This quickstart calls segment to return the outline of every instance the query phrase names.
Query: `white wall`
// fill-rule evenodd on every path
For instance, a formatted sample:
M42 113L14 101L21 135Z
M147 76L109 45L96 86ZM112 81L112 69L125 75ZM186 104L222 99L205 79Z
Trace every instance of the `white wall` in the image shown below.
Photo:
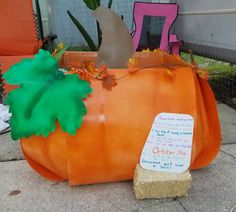
M179 38L186 42L227 49L236 50L236 0L177 0L180 6L179 16L175 24L175 31Z

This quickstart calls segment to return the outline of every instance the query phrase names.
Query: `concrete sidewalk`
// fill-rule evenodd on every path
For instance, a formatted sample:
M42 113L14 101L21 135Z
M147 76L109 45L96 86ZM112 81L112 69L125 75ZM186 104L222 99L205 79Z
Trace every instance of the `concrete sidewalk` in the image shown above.
M218 105L223 134L223 144L220 153L215 161L208 167L204 169L192 172L192 184L189 192L189 196L175 199L151 200L135 200L134 194L132 186L132 182L127 182L71 187L66 183L56 183L48 181L38 175L28 166L27 162L23 160L17 143L13 143L8 135L0 136L0 210L1 212L10 211L22 212L27 211L31 212L38 211L62 212L73 211L139 211L199 211L225 211L236 212L236 115L236 111L223 104Z

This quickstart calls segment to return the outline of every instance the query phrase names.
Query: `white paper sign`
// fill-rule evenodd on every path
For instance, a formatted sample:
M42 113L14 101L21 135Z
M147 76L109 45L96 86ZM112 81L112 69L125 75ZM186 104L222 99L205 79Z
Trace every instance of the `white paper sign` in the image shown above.
M191 154L193 135L194 120L191 115L184 114L165 113L161 113L156 116L150 132L144 147L141 155L140 162L141 166L145 169L159 171L177 173L181 173L185 171L189 168L190 164Z

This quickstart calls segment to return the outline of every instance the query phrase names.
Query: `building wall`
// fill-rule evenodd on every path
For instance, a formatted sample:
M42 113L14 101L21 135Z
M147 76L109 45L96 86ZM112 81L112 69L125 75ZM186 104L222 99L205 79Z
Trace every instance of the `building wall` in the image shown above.
M227 49L232 50L236 50L236 27L235 23L236 19L236 0L229 0L225 1L219 0L177 0L180 6L179 16L175 24L175 31L179 38L183 40L188 43L192 43L200 45L204 45L210 47L214 47ZM220 51L218 54L221 55Z

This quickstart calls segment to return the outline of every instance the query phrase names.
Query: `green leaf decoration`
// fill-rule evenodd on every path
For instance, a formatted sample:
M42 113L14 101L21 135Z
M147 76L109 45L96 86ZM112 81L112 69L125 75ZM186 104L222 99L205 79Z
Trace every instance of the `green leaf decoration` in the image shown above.
M94 42L88 33L78 20L69 12L71 11L67 11L68 14L73 22L76 26L77 28L80 32L86 41L92 52L93 51L98 51L98 49Z
M89 9L94 10L98 7L100 6L100 0L84 0L84 2L87 6Z
M86 113L86 108L83 101L92 90L86 81L79 79L77 75L66 75L58 70L58 63L56 59L51 56L49 52L40 49L39 52L33 59L25 59L21 62L11 67L4 75L4 79L10 84L18 85L19 87L9 93L6 102L10 107L10 112L12 113L12 117L10 121L12 132L12 138L16 140L23 137L28 137L34 134L37 135L42 135L45 137L55 130L55 122L58 121L63 131L73 135L75 134L77 129L81 126L83 117Z

